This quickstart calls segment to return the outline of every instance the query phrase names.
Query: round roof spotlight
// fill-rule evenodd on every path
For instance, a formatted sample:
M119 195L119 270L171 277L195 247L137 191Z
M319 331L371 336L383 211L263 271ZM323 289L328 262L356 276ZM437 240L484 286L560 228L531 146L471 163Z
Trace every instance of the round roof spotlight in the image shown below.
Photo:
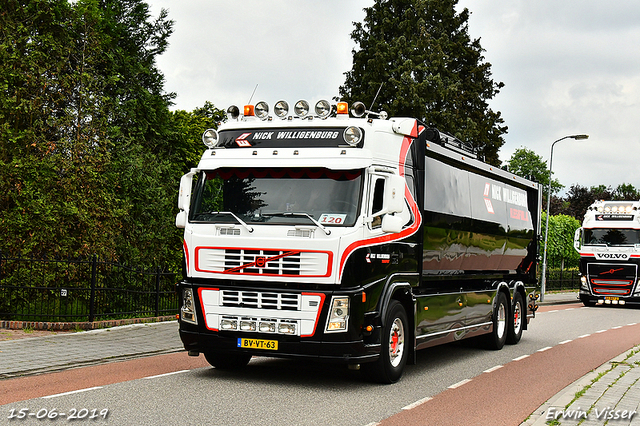
M348 145L353 147L358 145L358 144L362 139L363 134L359 127L351 126L346 128L343 134L345 140Z
M282 100L280 100L275 104L274 108L274 112L276 116L283 119L288 115L289 109L289 105L286 101Z
M218 132L214 129L208 129L203 133L202 138L203 142L208 148L212 148L216 147L219 141L219 137Z
M359 118L365 115L366 111L366 109L365 105L361 102L356 102L352 105L351 109L353 117Z
M303 118L307 116L309 112L310 107L308 102L305 100L300 100L295 104L294 108L294 112L298 117Z
M385 111L380 111L379 116L380 119L383 120L387 120L388 118L388 113Z
M315 112L317 116L321 118L325 118L329 116L330 115L332 111L332 107L328 100L321 100L316 103L315 108Z
M263 101L259 102L255 105L255 116L259 118L261 120L266 120L268 117L269 111L269 107L267 103Z
M227 118L230 120L237 120L240 114L239 108L237 106L233 105L229 107L228 108L226 112L227 116Z

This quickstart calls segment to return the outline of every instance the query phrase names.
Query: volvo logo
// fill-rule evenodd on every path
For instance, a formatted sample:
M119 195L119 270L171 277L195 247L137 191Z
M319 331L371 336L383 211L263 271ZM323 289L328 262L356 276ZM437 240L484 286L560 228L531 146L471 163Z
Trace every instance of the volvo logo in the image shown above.
M595 255L596 259L600 260L604 259L615 260L625 260L629 259L629 254L625 253L595 253Z

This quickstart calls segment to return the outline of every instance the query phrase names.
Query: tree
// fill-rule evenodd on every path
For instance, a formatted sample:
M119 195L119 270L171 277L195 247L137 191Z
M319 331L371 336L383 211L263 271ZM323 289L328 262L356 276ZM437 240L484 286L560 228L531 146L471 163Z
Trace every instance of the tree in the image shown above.
M549 181L551 174L547 167L547 163L542 158L533 151L523 147L516 150L512 155L504 168L510 172L522 177L539 183L542 187L544 200L547 199L549 185ZM565 187L556 179L551 179L551 191L552 195L557 193Z
M479 39L471 40L468 33L469 12L466 8L458 14L455 9L458 0L375 0L374 5L367 8L364 23L355 23L355 28L351 35L357 46L353 53L353 65L339 91L342 101L361 101L370 107L387 111L391 116L408 116L421 119L428 125L449 133L463 141L469 141L482 158L491 164L499 166L498 150L504 143L502 135L508 132L500 113L492 111L488 103L504 85L491 80L490 64L485 61Z
M617 186L613 193L613 199L623 201L640 200L640 192L633 185L624 183Z
M167 242L178 237L171 219L175 208L176 174L172 141L173 130L169 106L174 95L163 91L164 78L154 61L166 48L173 25L164 9L154 21L150 17L148 5L140 0L33 0L27 1L5 0L0 11L0 149L0 202L3 212L0 222L0 233L4 236L2 252L13 254L73 256L94 254L123 261L156 263L174 259L180 251Z
M570 216L559 214L561 215L553 215L549 217L549 229L547 246L548 254L547 253L548 264L550 268L562 268L577 267L579 260L579 254L575 249L573 245L575 231L581 226L580 221ZM543 212L542 217L543 228L542 232L545 233L546 219L546 212Z

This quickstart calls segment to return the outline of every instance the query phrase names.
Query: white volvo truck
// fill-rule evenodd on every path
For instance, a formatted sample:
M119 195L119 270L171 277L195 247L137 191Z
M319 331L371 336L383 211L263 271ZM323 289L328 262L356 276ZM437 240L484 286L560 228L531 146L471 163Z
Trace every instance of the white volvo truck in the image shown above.
M587 306L595 306L596 304L619 305L640 303L640 287L638 283L638 266L640 262L640 201L596 201L586 211L582 227L575 231L574 246L580 255L580 300Z

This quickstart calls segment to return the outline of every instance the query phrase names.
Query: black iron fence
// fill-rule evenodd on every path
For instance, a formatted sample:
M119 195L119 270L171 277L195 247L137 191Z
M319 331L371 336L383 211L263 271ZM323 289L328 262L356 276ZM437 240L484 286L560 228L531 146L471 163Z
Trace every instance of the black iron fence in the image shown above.
M580 288L580 280L579 273L577 268L572 268L568 269L547 269L547 278L545 286L546 291L569 290L576 290Z
M100 260L95 256L84 259L30 259L5 257L0 254L0 320L59 322L90 322L104 320L172 315L176 314L178 309L178 298L175 290L176 274L157 268L149 270L137 269L116 263Z

